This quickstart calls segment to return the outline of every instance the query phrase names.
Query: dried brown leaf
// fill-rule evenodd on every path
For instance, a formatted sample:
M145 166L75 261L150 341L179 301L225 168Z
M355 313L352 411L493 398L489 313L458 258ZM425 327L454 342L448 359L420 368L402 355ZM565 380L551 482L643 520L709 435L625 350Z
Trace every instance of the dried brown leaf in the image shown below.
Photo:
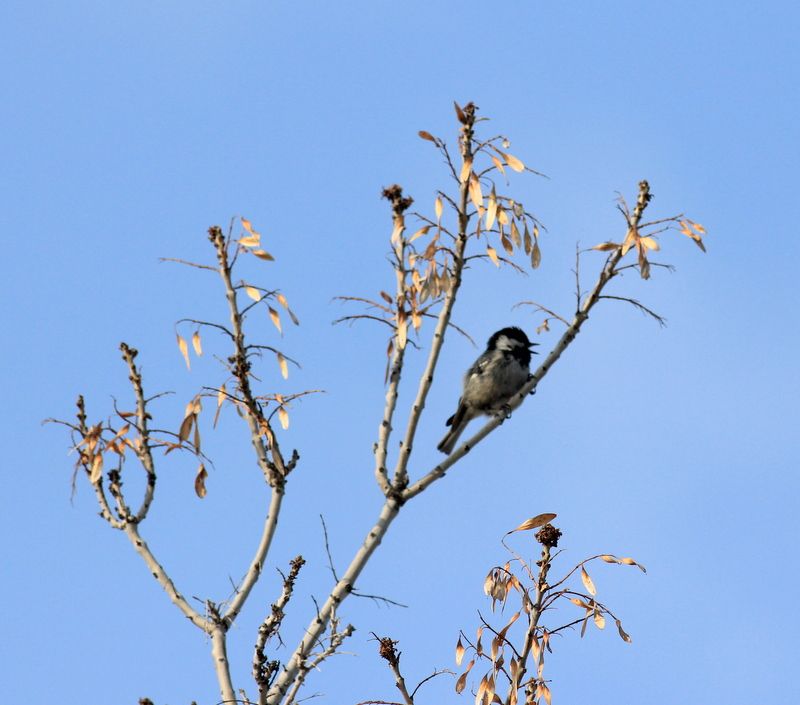
M495 156L491 154L491 158L494 164L503 175L505 176L505 170L504 166L500 160Z
M223 402L224 402L227 396L225 384L224 384L219 387L217 398L217 406L213 423L213 427L215 428L217 424Z
M483 197L480 182L476 175L472 173L469 180L469 197L476 209L483 209Z
M604 251L611 251L616 249L620 246L619 243L609 241L607 242L601 243L597 245L592 248L593 250Z
M176 333L177 343L180 351L187 365L187 369L191 369L189 356L188 351L188 346L186 341L183 337Z
M537 240L535 240L533 246L531 256L531 260L532 268L536 269L540 266L541 260L541 251Z
M92 459L89 479L90 483L94 485L100 481L102 477L103 467L103 457L102 453L97 453Z
M619 562L626 565L634 565L638 567L642 572L646 573L646 570L644 566L637 562L633 559L629 557L619 559Z
M187 441L191 433L192 427L196 419L194 412L186 415L181 424L178 434L179 440L183 442Z
M620 619L616 619L616 624L620 637L627 643L632 643L631 637L626 633L622 627Z
M289 417L288 413L282 405L278 410L279 421L283 429L287 430L289 426Z
M194 484L194 488L197 496L202 499L206 496L207 492L205 484L205 481L208 475L204 465L201 463L195 478Z
M512 155L508 153L501 152L501 154L510 168L517 172L520 172L524 171L525 167L522 161Z
M458 119L462 124L466 124L466 117L462 109L458 104L458 103L454 101L454 108Z
M473 162L472 159L468 159L463 162L460 174L460 182L462 183L466 182L469 178L472 171Z
M428 233L432 226L430 225L425 225L415 232L408 241L409 243L413 242L420 237Z
M485 228L487 231L492 229L497 213L497 203L495 189L493 187L490 193L486 210Z
M262 296L260 292L257 288L247 285L244 287L247 295L252 299L257 302L261 300Z
M428 132L424 130L420 130L417 135L421 138L431 142L436 143L436 139Z
M508 534L519 531L526 531L543 526L556 518L557 514L553 513L542 513L526 520L518 526L507 533Z
M239 239L239 244L245 247L251 248L252 247L257 247L260 243L260 235L257 234L253 235L245 236Z
M202 349L201 340L200 336L199 331L195 331L192 337L192 345L195 352L198 356L202 355Z
M491 246L487 246L486 250L487 254L493 263L498 267L500 266L500 262L495 249Z
M280 318L278 311L271 307L268 308L269 315L273 323L282 336L282 328Z
M253 255L265 261L274 261L275 258L268 252L262 249L254 249L250 251Z
M251 235L258 236L259 234L253 228L251 222L247 219L241 216L241 221L242 225Z
M586 589L592 596L596 596L596 588L585 567L581 566L581 579L583 584Z
M288 366L287 362L285 358L281 353L277 353L277 358L281 373L281 374L284 379L288 379Z

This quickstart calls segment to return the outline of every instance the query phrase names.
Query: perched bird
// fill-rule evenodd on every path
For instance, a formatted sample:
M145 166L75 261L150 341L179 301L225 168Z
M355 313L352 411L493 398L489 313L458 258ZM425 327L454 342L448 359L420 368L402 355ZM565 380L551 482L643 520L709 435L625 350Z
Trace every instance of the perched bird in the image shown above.
M531 347L538 344L529 341L525 333L518 327L507 327L496 332L489 338L486 349L464 375L463 392L456 411L445 423L451 428L436 448L442 452L449 455L453 450L458 439L470 421L481 415L501 412L508 401L523 385L529 377L529 368L532 354Z

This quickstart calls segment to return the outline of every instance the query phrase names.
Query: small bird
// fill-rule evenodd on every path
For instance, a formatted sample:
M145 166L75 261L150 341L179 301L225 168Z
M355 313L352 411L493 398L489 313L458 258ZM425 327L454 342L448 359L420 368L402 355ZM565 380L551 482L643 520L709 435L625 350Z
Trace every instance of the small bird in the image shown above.
M486 349L464 375L463 390L456 412L445 423L451 428L436 448L447 455L452 452L460 436L470 421L481 415L501 412L508 401L523 385L529 377L529 368L532 354L531 347L539 344L530 342L523 330L516 327L506 327L496 332L489 338Z

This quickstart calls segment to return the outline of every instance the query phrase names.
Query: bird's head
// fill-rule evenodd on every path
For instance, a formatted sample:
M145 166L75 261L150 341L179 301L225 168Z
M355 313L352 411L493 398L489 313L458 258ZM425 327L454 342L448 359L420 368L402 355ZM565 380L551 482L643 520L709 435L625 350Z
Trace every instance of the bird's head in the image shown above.
M517 327L506 327L494 333L487 342L487 350L492 350L496 349L501 351L528 350L539 343L532 343L523 330Z

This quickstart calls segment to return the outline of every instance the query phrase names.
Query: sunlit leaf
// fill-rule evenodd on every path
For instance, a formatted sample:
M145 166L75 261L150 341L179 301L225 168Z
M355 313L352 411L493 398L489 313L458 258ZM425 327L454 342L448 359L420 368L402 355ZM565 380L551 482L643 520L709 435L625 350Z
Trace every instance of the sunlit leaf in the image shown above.
M596 611L593 616L594 624L600 629L604 629L606 623L603 615L598 611Z
M274 257L268 252L262 249L254 249L250 252L257 257L265 261L274 261Z
M463 162L460 174L460 182L462 183L466 182L470 175L472 171L473 162L472 159L468 159Z
M257 234L253 235L245 236L239 239L239 244L245 247L257 247L260 243L260 235Z
M504 232L501 237L501 244L504 250L509 254L513 254L514 249L512 244L505 234Z
M458 119L462 124L466 124L466 117L462 109L458 104L458 103L454 101L454 108Z
M205 482L208 475L204 465L201 463L195 478L194 484L194 488L197 495L201 499L205 497L207 493Z
M491 246L487 246L486 250L489 257L494 264L499 267L500 263L495 249Z
M521 172L524 171L525 167L522 161L510 154L501 152L503 157L510 168L517 172Z
M414 233L408 241L410 243L414 241L420 237L428 233L432 226L428 225L425 225Z
M260 236L253 228L251 222L247 219L241 216L241 221L242 225L250 234L256 236Z
M602 560L607 563L614 563L616 564L620 562L615 556L609 554L605 554L600 556L601 560Z
M95 484L99 482L102 477L103 467L103 457L102 453L98 453L92 458L91 469L89 478L90 484Z
M619 559L620 563L627 565L634 565L638 567L642 572L646 573L646 570L644 566L637 562L633 559L629 557Z
M460 635L456 647L456 665L460 666L462 662L465 653L465 649L462 643Z
M224 384L219 387L217 398L217 407L213 423L213 427L216 427L219 416L223 403L226 399L227 395L225 384Z
M596 589L594 584L588 573L582 565L581 567L581 579L583 584L586 589L592 596L596 596Z
M257 288L248 285L244 287L247 295L252 299L257 302L261 300L262 296L260 292Z
M568 599L574 604L587 610L592 611L593 607L587 603L583 599L573 597Z
M289 417L288 413L285 408L281 406L278 410L279 421L283 429L287 430L289 426Z
M641 237L640 240L641 245L650 250L657 251L660 249L659 243L655 239L651 237Z
M403 318L398 321L396 334L397 338L397 345L399 349L405 348L407 341L407 336L408 332L407 327L407 322L404 316Z
M195 331L192 337L192 345L195 352L198 356L202 355L202 348L200 336L199 331Z
M634 229L630 229L627 234L625 239L622 244L621 253L623 257L634 245L638 236L638 235Z
M543 513L528 519L515 528L508 532L508 534L519 531L526 531L543 526L550 522L558 516L554 513Z
M285 358L281 353L277 353L277 357L282 377L286 380L288 377L288 366L287 362Z
M512 220L510 230L511 237L515 245L519 248L522 244L522 242L518 228L515 220Z
M497 203L495 189L493 187L488 199L486 211L485 227L487 231L492 229L497 212Z
M494 164L503 175L505 176L505 170L504 166L500 160L495 156L491 154L491 159Z
M475 661L473 658L468 664L464 673L460 676L456 682L455 687L456 692L460 694L464 689L466 684L466 680L469 673L471 669L474 665Z
M476 209L479 209L483 207L483 197L479 179L473 173L470 178L469 183L469 197Z
M443 206L441 197L437 196L434 203L434 208L437 221L441 220Z
M611 251L617 249L619 246L619 244L614 242L609 241L607 242L601 243L597 245L592 248L593 250L604 251Z
M176 333L178 347L186 363L188 369L190 369L190 361L188 351L188 346L186 341L183 337Z
M274 324L278 331L282 334L282 328L280 318L278 311L271 307L268 307L268 312L273 324Z

